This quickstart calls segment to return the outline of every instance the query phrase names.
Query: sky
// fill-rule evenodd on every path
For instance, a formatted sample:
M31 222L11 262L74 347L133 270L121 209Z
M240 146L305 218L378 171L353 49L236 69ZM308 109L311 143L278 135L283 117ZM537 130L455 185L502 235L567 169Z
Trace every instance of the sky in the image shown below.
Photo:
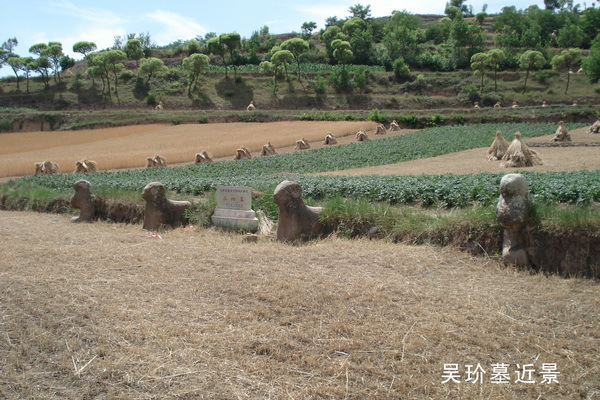
M299 32L303 22L315 21L320 29L324 27L326 18L333 16L344 18L349 16L349 7L356 4L371 5L371 17L388 16L395 10L419 14L444 14L445 0L396 1L388 0L307 0L295 1L285 0L251 1L229 0L225 2L194 0L141 1L113 0L96 1L76 0L32 0L22 3L4 0L0 6L0 43L15 36L19 43L14 51L21 56L33 56L27 52L31 45L42 42L57 41L62 43L64 52L77 60L82 56L72 52L72 45L79 41L94 41L100 50L111 47L115 37L131 33L149 33L153 42L161 46L180 40L187 40L212 32L220 33L236 32L248 39L252 33L267 25L272 34L280 33ZM487 13L498 13L505 5L514 5L520 10L535 4L543 8L543 0L515 0L511 2L500 0L467 0L464 4L472 6L475 13L480 12L484 4L488 4ZM12 70L4 66L0 71L0 76L12 75Z

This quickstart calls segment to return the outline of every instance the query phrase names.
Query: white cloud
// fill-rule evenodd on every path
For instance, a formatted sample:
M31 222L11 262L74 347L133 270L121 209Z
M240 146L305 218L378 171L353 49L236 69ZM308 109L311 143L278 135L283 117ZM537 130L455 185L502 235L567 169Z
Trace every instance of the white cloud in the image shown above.
M181 40L192 39L199 35L203 35L209 31L193 19L173 12L161 10L157 10L152 13L145 14L144 16L163 25L164 29L161 31L157 32L156 37L161 44L167 44L177 40Z
M93 7L79 7L68 1L50 3L46 11L78 18L76 19L86 21L87 23L100 24L104 26L110 26L121 25L125 23L126 19L109 10Z

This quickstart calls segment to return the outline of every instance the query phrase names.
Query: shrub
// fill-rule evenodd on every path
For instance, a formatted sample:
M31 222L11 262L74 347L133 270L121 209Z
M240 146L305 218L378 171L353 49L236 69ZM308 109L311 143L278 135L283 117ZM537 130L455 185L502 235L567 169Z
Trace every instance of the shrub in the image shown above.
M332 70L328 78L329 83L336 91L341 92L347 91L351 89L351 84L349 74L346 69L338 67Z
M388 122L389 118L381 112L376 108L372 109L366 119L370 121L372 121L380 123Z
M318 95L324 95L326 92L326 81L321 75L315 77L314 81L309 82L309 87L314 90L314 92Z
M157 103L156 96L153 94L148 94L145 98L144 100L147 105L151 106L155 106Z
M367 81L367 75L366 71L364 67L360 67L356 70L354 78L354 85L361 90L365 88Z
M119 75L119 79L124 82L127 82L132 79L137 77L137 76L133 71L127 70L123 70Z
M394 74L394 75L398 81L402 82L407 80L410 76L410 71L403 58L401 57L400 57L393 62L393 66L392 66Z

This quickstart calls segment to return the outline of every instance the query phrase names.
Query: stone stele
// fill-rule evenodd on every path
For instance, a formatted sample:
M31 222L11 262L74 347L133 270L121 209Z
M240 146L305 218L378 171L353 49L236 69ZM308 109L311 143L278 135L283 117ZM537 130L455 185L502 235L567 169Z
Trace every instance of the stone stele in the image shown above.
M91 184L85 180L78 180L73 186L75 193L70 200L70 204L72 207L80 210L80 216L71 218L71 222L90 222L95 218L96 214L95 197L91 192Z
M228 229L241 230L249 232L255 232L258 230L259 222L255 212L251 209L252 201L252 188L245 186L218 186L216 193L217 206L211 218L213 225Z
M507 174L501 179L500 186L500 196L496 208L496 212L498 220L504 227L502 256L506 262L520 266L528 266L530 262L526 249L527 245L526 225L528 213L531 203L528 190L528 185L524 176L520 174Z
M142 194L142 198L146 201L146 205L144 215L143 229L154 231L164 226L175 227L181 223L183 215L186 209L190 207L191 203L187 201L174 201L166 198L164 186L159 182L151 182L144 187Z
M319 220L319 215L322 211L322 207L316 207L306 206L302 198L302 190L299 184L293 181L282 181L276 188L274 192L274 200L278 207L278 217L277 240L287 242L303 241L319 235L323 234L323 227Z

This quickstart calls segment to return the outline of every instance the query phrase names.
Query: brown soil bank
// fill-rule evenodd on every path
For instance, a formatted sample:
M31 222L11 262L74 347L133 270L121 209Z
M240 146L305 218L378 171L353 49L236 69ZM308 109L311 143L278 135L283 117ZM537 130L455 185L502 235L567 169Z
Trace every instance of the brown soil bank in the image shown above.
M582 277L600 279L600 232L584 230L548 229L534 226L529 232L529 253L533 264L532 269L567 277ZM488 255L501 253L502 244L502 227L497 224L484 224L464 223L447 227L424 234L403 233L392 237L395 242L414 244L430 244L442 246L454 246L475 255ZM135 224L141 223L144 217L144 207L139 204L125 203L97 196L97 211L96 218L101 221ZM47 202L35 201L24 197L16 198L4 195L0 199L0 210L18 211L29 210L46 213L61 213L78 212L71 208L67 199L58 199ZM383 232L379 231L377 227L361 225L352 229L352 236L376 239L387 235ZM327 226L329 231L337 230L337 226Z

